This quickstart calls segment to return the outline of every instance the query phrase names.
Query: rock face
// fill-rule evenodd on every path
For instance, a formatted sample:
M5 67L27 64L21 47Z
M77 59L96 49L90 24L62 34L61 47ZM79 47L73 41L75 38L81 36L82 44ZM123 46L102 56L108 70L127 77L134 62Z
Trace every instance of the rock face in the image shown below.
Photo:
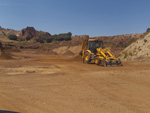
M0 36L6 36L6 37L10 35L15 35L19 37L24 38L28 37L31 38L38 37L47 36L51 36L51 34L47 32L39 31L38 31L33 27L27 27L23 29L20 31L13 30L9 29L5 29L1 27L0 28Z
M38 37L47 36L51 36L51 34L47 32L40 31L36 31L34 27L28 27L21 30L21 36L26 37L31 37L29 38Z
M137 40L137 41L133 43L122 51L119 56L122 60L128 61L139 60L137 61L142 60L142 61L145 60L150 59L150 33L149 33L143 38L141 38Z
M26 28L21 30L21 35L25 37L34 37L36 33L36 29L35 31L34 27L28 27Z

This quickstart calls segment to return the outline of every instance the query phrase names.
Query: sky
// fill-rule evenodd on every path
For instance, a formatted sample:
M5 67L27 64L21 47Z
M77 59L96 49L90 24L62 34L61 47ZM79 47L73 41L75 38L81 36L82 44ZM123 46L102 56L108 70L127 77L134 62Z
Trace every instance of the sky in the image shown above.
M72 32L73 35L90 35L90 37L97 36L109 36L116 35L129 34L142 33L146 31L146 29L150 27L150 0L0 0L0 26L4 28L14 29L15 30L20 30L27 27L27 26L31 26L38 30L46 31L53 35L54 34Z

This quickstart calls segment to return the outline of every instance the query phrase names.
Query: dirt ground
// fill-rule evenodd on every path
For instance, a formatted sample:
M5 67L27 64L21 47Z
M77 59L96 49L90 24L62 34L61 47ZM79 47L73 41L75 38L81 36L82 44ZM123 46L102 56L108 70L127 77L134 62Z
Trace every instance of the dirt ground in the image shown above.
M79 59L71 60L65 60L67 59L71 59L71 57L51 56L35 56L24 55L20 54L20 58L16 59L6 60L0 60L0 111L4 110L17 112L22 113L150 113L150 63L128 62L123 62L124 66L122 67L106 67L98 66L94 64L83 64Z

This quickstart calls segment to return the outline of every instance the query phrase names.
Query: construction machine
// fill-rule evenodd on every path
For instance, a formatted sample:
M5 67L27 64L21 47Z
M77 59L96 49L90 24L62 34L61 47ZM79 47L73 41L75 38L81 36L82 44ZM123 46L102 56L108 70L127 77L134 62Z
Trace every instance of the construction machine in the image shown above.
M121 59L119 59L114 55L113 54L108 48L103 48L103 41L101 40L96 39L92 38L89 38L88 36L84 38L83 41L82 46L82 50L80 54L81 54L83 61L83 63L91 63L93 60L95 64L100 65L107 66L111 65L109 66L114 65L118 65L122 66L122 64L120 60Z

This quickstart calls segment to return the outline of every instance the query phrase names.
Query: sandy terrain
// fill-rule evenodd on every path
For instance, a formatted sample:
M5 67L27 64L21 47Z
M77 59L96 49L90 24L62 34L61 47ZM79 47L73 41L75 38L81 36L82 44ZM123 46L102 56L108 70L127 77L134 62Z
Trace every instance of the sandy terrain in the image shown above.
M145 60L150 59L150 33L149 33L144 37L137 40L137 41L133 43L122 51L119 56L120 56L120 58L126 61L130 61L139 60L137 61L141 60L141 61L143 60L147 61Z
M42 56L39 57L35 56L29 57L23 57L17 60L16 59L6 60L0 60L0 112L3 113L2 110L12 111L22 113L150 113L150 64L133 62L123 62L124 66L122 67L104 67L98 66L94 64L82 64L82 61L77 59L73 60L66 60L68 57ZM6 113L12 113L11 111ZM71 57L68 58L71 59Z

